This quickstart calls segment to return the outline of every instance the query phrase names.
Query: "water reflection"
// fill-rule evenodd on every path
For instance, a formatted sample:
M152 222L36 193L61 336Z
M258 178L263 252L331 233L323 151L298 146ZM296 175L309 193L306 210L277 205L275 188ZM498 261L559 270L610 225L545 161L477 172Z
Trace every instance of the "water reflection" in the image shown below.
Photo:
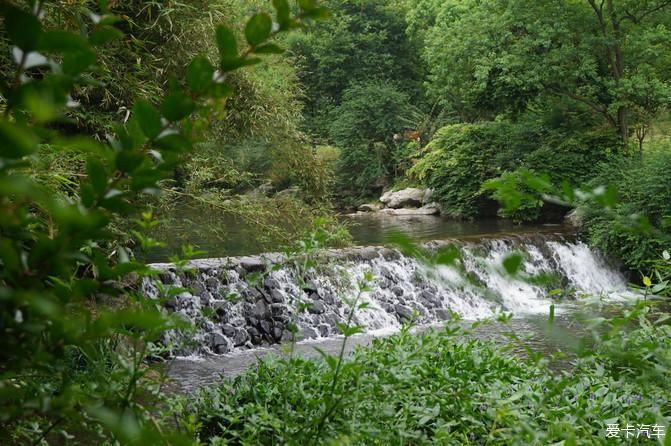
M567 228L560 225L520 225L507 220L499 220L495 219L471 221L457 221L443 216L418 215L396 216L383 213L353 214L344 218L357 245L375 245L384 243L386 234L393 232L403 232L416 241L438 240L449 238L467 238L471 236L494 235L539 232L556 232Z

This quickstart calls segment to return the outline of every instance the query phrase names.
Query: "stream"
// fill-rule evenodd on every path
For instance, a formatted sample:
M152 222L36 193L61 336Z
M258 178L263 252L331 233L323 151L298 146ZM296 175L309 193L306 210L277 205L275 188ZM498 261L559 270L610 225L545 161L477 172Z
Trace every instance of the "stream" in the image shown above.
M337 325L345 320L348 308L343 297L357 295L357 283L370 271L375 278L369 289L359 297L369 306L356 314L354 322L364 327L365 333L350 340L349 349L370 343L375 337L390 335L411 319L417 330L434 329L457 314L465 325L505 313L514 314L508 324L482 324L473 332L476 337L504 342L509 331L525 339L524 345L546 353L570 350L572 336L583 331L572 316L581 309L583 296L599 296L602 300L615 301L634 297L619 269L560 226L521 227L491 222L471 224L450 222L439 218L419 225L413 235L416 241L441 240L424 245L433 252L447 245L457 247L461 256L451 265L429 265L381 246L386 231L415 227L413 221L393 220L363 220L355 236L363 243L374 246L326 251L320 259L317 268L301 271L287 265L279 254L215 258L191 261L191 273L181 272L167 262L152 265L161 272L157 278L143 282L144 294L155 298L163 288L188 288L168 300L166 307L192 323L196 330L188 333L167 332L162 341L171 348L174 358L168 365L177 390L188 392L221 378L236 376L267 354L284 355L291 336L287 328L289 323L297 324L301 341L296 346L295 354L312 357L317 354L314 346L334 354L340 347ZM521 275L540 280L532 281L511 278L501 267L503 260L516 253L522 254ZM550 305L556 306L555 326L561 334L546 331ZM525 349L520 345L516 351L522 355Z

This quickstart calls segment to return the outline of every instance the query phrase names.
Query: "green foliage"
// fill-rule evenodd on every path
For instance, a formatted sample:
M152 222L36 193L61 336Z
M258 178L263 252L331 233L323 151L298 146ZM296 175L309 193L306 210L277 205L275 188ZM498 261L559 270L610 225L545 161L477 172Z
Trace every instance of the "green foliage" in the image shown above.
M66 121L71 92L81 85L91 85L102 44L122 36L112 25L123 27L121 18L106 8L107 2L101 2L94 15L81 5L67 12L81 24L75 33L54 24L52 5L38 0L28 9L4 2L0 7L4 25L1 39L11 45L15 63L10 74L3 72L0 92L4 104L0 128L0 387L2 438L3 444L52 442L75 433L80 444L115 442L126 444L191 444L192 440L178 435L152 418L143 404L152 401L159 391L144 360L161 353L155 344L162 332L182 325L160 311L160 301L151 302L130 287L140 278L153 273L143 264L133 260L126 248L106 249L115 237L110 223L119 218L129 219L137 215L138 203L157 192L158 182L168 176L194 144L191 115L208 111L212 103L221 103L232 89L226 81L227 72L257 62L250 54L279 32L267 30L258 18L248 22L251 47L233 58L226 46L217 59L218 73L214 75L213 66L201 57L187 67L187 83L171 79L167 96L151 95L153 102L137 100L129 120L115 125L106 144L89 137L71 136L60 124ZM57 159L73 152L83 167L82 177L64 178L41 170L44 161L34 159L40 150ZM298 27L301 21L324 13L311 2L303 5L285 29ZM150 214L145 214L135 222L141 231L153 227ZM155 241L134 231L142 248L155 247Z
M216 444L307 444L392 444L400 442L416 444L472 444L476 442L504 445L552 444L564 441L568 444L609 444L606 435L606 423L642 423L668 425L669 368L671 364L668 323L664 315L651 314L645 306L626 312L624 317L589 328L597 341L579 348L575 365L562 372L554 371L533 352L528 359L520 359L490 341L476 341L466 335L458 323L450 323L442 330L413 334L407 328L388 338L375 340L371 347L359 349L339 369L334 356L318 362L304 359L266 360L234 380L225 380L213 389L202 390L182 415L196 414L199 440ZM321 415L333 400L332 395L337 395L338 403L323 424ZM331 386L336 373L340 373L335 386Z
M336 146L341 148L340 157L340 175L341 187L350 190L356 195L366 195L376 190L384 181L395 173L397 165L403 161L403 153L398 151L399 142L395 141L394 136L403 130L405 126L404 117L408 115L410 108L408 96L391 85L380 83L365 83L363 84L354 84L344 92L342 103L333 110L329 130L330 137Z
M607 254L622 260L626 265L634 269L647 270L646 261L661 257L663 250L667 249L671 240L669 233L669 219L671 215L671 196L668 172L671 167L671 155L666 147L662 150L644 153L642 158L636 157L621 157L601 166L602 174L593 181L594 186L610 184L619 192L619 199L616 205L609 209L602 209L585 206L582 210L585 216L584 227L590 242Z
M671 98L668 71L668 52L662 49L670 40L671 4L664 1L607 1L558 2L547 0L530 3L520 0L504 2L456 1L426 1L409 4L409 22L415 38L423 43L423 57L430 69L430 93L467 122L492 118L501 113L519 114L538 98L562 97L589 108L593 116L609 126L627 144L631 124L647 124L656 113L669 104Z
M551 192L547 189L566 183L573 186L582 184L594 177L597 165L607 159L619 143L613 132L593 127L594 123L581 109L575 110L556 104L554 109L537 115L529 114L515 123L501 122L489 122L478 124L460 124L447 126L437 132L432 141L417 153L418 160L410 171L411 175L435 190L436 198L442 202L447 213L454 216L470 218L494 214L498 208L491 199L499 201L515 194L514 205L500 209L498 214L519 221L531 221L539 219L549 212L539 193ZM546 177L547 186L537 189L524 187L525 180L534 177L529 172Z
M452 216L469 218L477 216L490 214L497 209L487 194L481 187L485 181L496 177L508 170L514 170L520 163L522 155L533 147L533 137L520 131L511 124L494 122L478 124L459 124L446 126L439 130L429 144L420 151L421 157L409 173L429 187L433 188L436 199L442 203L447 214Z
M416 47L410 43L405 33L404 9L397 4L379 0L329 0L326 5L333 11L333 18L312 32L290 37L288 46L300 67L299 76L305 88L306 127L315 137L324 138L328 136L332 110L341 103L347 89L354 83L391 83L398 86L400 90L415 100L419 99L423 68Z

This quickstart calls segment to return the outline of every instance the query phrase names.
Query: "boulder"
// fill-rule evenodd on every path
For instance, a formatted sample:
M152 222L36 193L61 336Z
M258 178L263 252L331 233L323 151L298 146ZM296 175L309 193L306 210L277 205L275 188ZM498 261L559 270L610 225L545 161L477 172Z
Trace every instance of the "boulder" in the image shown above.
M388 208L397 209L405 207L416 207L421 206L426 192L424 189L412 188L407 188L396 192L392 191L387 192L380 197L380 201Z
M434 190L430 188L427 188L424 193L422 200L422 204L429 204L431 201L432 195L433 197Z
M269 183L264 183L259 186L247 194L250 196L253 197L259 197L270 196L275 192L275 188Z
M570 211L565 217L565 221L570 225L574 227L581 227L584 222L584 212L577 208Z
M223 335L219 333L210 333L209 335L210 345L211 349L218 354L224 354L229 352L233 347L232 342L227 338Z
M442 321L449 320L453 317L449 310L442 308L437 308L433 310L432 311L437 319Z
M276 197L280 198L285 197L295 197L299 196L301 192L300 188L296 186L292 186L277 193Z
M419 208L408 208L392 209L390 208L381 210L386 214L398 216L427 215L437 215L441 213L441 209L439 205L435 203L432 203Z
M382 209L382 205L379 203L366 203L368 204L363 204L358 207L358 211L363 212L376 212Z

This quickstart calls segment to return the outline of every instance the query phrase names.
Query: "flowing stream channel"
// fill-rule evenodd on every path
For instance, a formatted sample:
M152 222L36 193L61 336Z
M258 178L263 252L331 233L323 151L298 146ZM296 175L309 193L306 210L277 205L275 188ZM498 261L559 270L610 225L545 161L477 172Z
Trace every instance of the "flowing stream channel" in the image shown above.
M303 269L301 261L290 261L279 254L204 259L191 262L191 272L178 271L172 264L160 263L152 266L162 272L155 279L143 281L142 287L146 296L155 297L174 287L180 291L165 303L166 309L193 323L193 332L167 332L162 342L171 348L174 358L168 368L179 390L187 391L215 381L222 375L235 376L268 353L284 354L281 345L291 341L290 325L296 324L300 340L294 354L310 356L315 354L314 346L333 352L340 347L337 325L346 319L348 307L346 300L358 296L368 307L355 313L354 322L364 327L365 333L352 339L350 348L369 343L374 337L389 335L411 320L419 331L437 326L458 315L465 323L510 312L514 316L508 325L487 324L475 331L478 337L500 339L507 330L526 337L528 344L543 351L557 351L562 341L546 336L538 327L547 319L550 306L555 304L557 325L571 329L571 314L585 295L616 299L631 297L626 280L618 268L571 234L557 228L546 228L538 231L464 236L422 244L428 252L436 253L447 247L456 248L460 255L454 263L430 265L393 249L377 246L322 251L313 266ZM518 253L522 259L520 274L524 280L510 277L502 266L503 260ZM368 271L374 276L369 291L358 294L358 284Z

